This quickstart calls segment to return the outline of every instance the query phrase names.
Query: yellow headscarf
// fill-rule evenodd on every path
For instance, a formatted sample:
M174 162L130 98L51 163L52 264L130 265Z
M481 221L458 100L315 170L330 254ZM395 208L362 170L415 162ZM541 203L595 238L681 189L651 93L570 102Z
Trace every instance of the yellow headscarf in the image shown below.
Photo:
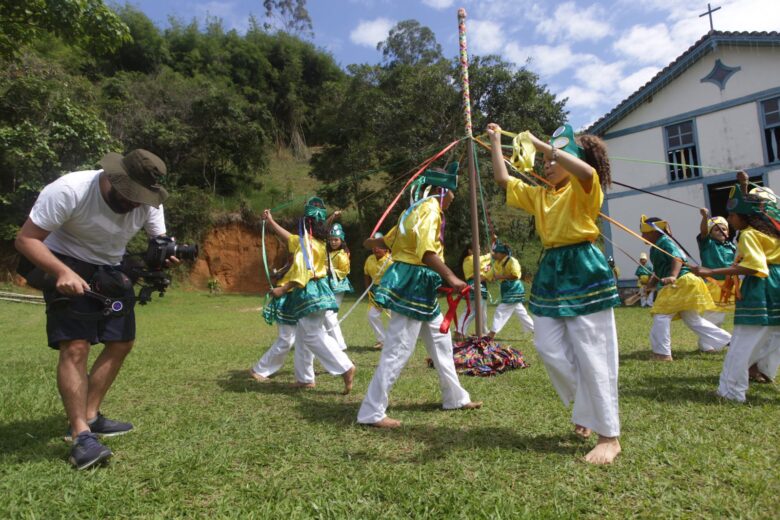
M654 221L650 223L646 222L648 218L646 215L641 215L640 224L640 231L644 233L645 232L658 231L656 230L668 231L668 222L662 220Z

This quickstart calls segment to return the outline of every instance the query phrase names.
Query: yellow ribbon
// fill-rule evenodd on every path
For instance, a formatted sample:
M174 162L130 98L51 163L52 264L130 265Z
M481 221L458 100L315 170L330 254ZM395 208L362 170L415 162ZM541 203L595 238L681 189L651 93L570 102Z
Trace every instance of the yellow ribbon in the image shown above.
M513 152L509 162L519 171L526 172L532 171L534 167L536 149L530 138L530 132L526 131L516 134L505 130L501 130L502 134L513 138L512 142Z

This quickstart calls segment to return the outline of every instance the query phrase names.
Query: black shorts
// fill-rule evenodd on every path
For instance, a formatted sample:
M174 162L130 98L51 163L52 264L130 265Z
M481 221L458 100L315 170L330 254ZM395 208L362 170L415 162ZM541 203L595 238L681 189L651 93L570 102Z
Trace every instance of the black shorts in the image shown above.
M133 291L131 286L124 297L126 313L120 316L105 317L97 316L103 308L103 304L94 298L83 296L70 297L69 303L49 306L53 300L64 297L54 289L44 289L44 298L47 303L47 335L49 348L58 349L62 341L81 340L87 341L92 345L99 343L134 341L136 332ZM98 267L61 255L57 255L62 261L88 282ZM81 314L90 314L94 317L87 318L77 317Z

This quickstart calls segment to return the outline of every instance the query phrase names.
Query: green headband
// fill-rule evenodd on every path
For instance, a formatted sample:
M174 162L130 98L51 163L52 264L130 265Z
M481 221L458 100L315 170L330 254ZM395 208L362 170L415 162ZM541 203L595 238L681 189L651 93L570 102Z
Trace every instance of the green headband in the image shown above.
M457 189L458 179L457 173L459 166L459 162L452 162L445 169L435 168L426 170L415 182L419 186L428 185L442 187L453 191Z
M511 256L511 249L508 245L503 243L497 242L493 247L493 252L496 253L500 253L508 255L506 256Z
M304 216L312 218L317 222L326 221L326 211L324 202L321 198L317 197L312 197L308 199L304 207Z
M556 129L550 140L550 144L554 149L561 150L581 159L584 159L584 151L575 141L575 135L572 128L569 124L565 124Z
M331 237L340 238L338 239L345 240L345 233L341 224L339 223L335 223L331 228L329 235Z

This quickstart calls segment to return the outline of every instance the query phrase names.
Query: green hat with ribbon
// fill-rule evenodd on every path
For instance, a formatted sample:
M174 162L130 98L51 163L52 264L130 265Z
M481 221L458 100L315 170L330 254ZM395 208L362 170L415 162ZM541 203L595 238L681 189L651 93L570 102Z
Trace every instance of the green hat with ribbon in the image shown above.
M506 244L500 242L496 242L493 247L493 252L495 253L499 253L504 254L508 256L511 256L511 248Z
M756 201L746 201L739 185L734 185L730 191L726 206L727 211L738 214L749 215L760 214L761 212L760 207L762 202Z
M562 150L581 159L584 159L584 152L583 148L576 144L573 128L567 123L555 130L550 140L550 146L557 150Z
M312 218L318 222L326 220L326 210L324 202L321 198L317 197L310 197L306 202L304 209L304 216Z
M452 162L445 169L435 168L426 169L425 171L416 181L420 186L424 185L437 186L445 188L453 191L457 189L458 174L459 162Z
M330 237L338 238L345 241L345 233L343 228L340 223L335 223L331 228L329 234Z

